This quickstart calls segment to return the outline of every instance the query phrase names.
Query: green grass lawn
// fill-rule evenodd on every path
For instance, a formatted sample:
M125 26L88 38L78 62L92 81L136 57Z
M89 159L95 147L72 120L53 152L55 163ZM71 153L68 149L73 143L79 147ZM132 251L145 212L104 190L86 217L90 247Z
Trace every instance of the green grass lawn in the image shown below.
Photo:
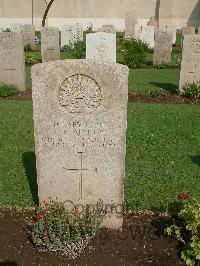
M199 139L200 125L198 121L200 118L200 110L199 106L193 105L180 105L136 104L129 104L128 113L127 147L126 170L125 195L126 202L129 209L162 210L166 210L168 204L174 202L176 194L183 191L188 192L195 196L200 195L200 144ZM1 139L0 146L1 167L0 176L0 205L13 205L28 206L32 205L37 199L33 128L32 115L32 106L31 102L0 101L0 117L1 125L0 135Z
M177 92L179 80L179 76L180 70L178 69L131 69L129 73L129 92L137 92L146 93L150 91L152 92L154 91L158 91L165 94L176 94Z

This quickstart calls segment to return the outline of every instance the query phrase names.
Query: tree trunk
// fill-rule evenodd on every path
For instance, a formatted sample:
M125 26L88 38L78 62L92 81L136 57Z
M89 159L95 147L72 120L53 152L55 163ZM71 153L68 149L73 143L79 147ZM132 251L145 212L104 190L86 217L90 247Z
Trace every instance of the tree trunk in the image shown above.
M48 4L43 17L42 23L42 27L46 26L45 25L46 19L51 6L53 4L54 0L50 0L50 2Z

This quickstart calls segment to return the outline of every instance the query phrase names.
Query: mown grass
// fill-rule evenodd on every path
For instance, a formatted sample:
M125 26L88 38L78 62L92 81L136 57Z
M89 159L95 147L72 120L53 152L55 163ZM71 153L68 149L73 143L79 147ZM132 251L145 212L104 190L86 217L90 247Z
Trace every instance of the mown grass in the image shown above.
M129 73L129 92L136 92L145 93L150 92L157 91L164 94L177 94L179 80L180 70L178 69L131 69Z
M170 105L148 104L135 104L131 103L128 108L127 154L126 165L125 200L129 209L157 210L163 211L166 210L169 204L174 202L176 194L183 191L190 193L193 196L199 196L200 190L200 144L199 139L200 125L198 122L200 118L200 110L199 106L193 105ZM35 163L32 112L32 106L31 102L22 102L0 101L0 118L1 124L0 135L1 139L0 146L1 165L0 178L0 205L9 205L32 206L37 200L37 193Z

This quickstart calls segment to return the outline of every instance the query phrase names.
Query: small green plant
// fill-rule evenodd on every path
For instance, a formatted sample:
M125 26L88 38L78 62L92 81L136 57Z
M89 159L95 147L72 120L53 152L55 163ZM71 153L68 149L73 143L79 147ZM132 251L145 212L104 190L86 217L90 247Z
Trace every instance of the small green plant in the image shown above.
M180 55L176 55L175 57L175 61L174 65L178 67L181 65L181 56Z
M28 44L24 46L24 52L29 52L33 51L30 44Z
M200 265L200 201L195 199L191 199L188 201L190 197L189 195L185 193L181 193L179 199L183 200L187 200L182 210L178 213L178 219L174 220L174 224L170 226L165 229L165 233L171 236L173 236L177 238L177 240L181 242L183 247L181 254L181 257L187 265L192 266L196 266Z
M200 99L200 82L195 83L194 81L192 84L186 84L184 88L183 87L184 93L183 95L188 98L192 98L196 100L199 99Z
M33 64L37 63L37 60L35 56L33 56L35 55L30 52L25 52L25 63L28 64Z
M124 39L121 46L121 51L124 58L125 64L130 68L135 68L140 67L140 64L144 62L146 58L147 54L147 52L149 49L149 48L148 44L138 39L134 38L130 38L128 39Z
M86 28L85 32L86 34L91 33L95 32L93 30L93 25L91 24Z
M30 236L33 242L39 251L43 252L50 251L61 251L70 256L76 257L87 244L90 238L94 235L96 231L99 227L101 222L101 209L100 205L96 204L96 209L91 211L89 207L85 208L84 212L80 213L76 208L71 212L67 213L63 204L56 202L52 201L43 207L38 207L33 218L32 222L29 223L27 228Z
M0 97L6 97L11 96L17 94L17 91L15 86L13 85L4 84L0 84Z
M9 28L7 28L3 31L6 32L11 32L11 29Z
M163 91L159 90L154 90L156 91L148 91L148 94L152 96L152 97L165 96L165 93Z
M73 58L78 59L85 59L86 57L86 41L84 40L81 41L80 39L79 42L78 40L75 44L74 42L74 46L71 52Z
M170 67L172 65L170 64L166 64L162 63L162 64L155 65L154 68L159 69L166 69Z
M61 48L61 52L64 52L71 53L72 49L73 49L71 45L66 45Z

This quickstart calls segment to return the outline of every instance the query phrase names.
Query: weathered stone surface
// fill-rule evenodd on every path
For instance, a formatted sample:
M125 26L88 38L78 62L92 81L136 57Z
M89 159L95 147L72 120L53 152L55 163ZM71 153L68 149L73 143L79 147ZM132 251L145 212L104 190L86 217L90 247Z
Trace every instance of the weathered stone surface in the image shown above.
M0 82L2 82L6 84L11 84L16 86L19 91L25 91L26 86L25 77L25 71L24 50L22 35L20 33L2 32L0 34Z
M183 27L182 30L182 37L184 37L186 35L191 34L195 34L195 28L193 27Z
M0 32L3 32L3 27L0 26Z
M182 60L181 64L181 68L179 86L180 93L184 92L183 88L186 84L190 84L194 82L199 82L200 80L200 66L199 68L200 62L200 35L186 35L183 40Z
M171 62L172 46L173 33L168 31L157 31L155 34L155 38L154 55L153 64L154 66L162 64L167 64Z
M166 27L167 31L172 32L173 36L172 43L175 44L176 42L176 27L174 26L167 25L167 29Z
M22 31L21 24L17 23L12 23L11 25L10 23L10 28L11 32L17 32L21 33Z
M152 26L156 29L158 29L158 20L154 17L156 16L151 16L149 21L147 23L148 26Z
M102 27L98 30L101 32L112 33L116 33L116 31L114 27L114 25L110 25L108 24L106 25L102 25Z
M51 199L64 202L69 210L69 205L75 205L79 204L83 206L90 204L94 205L100 200L109 207L113 206L113 213L107 213L112 216L104 220L103 225L108 227L117 229L121 227L123 219L120 212L118 216L116 214L116 205L120 211L123 201L123 194L125 165L126 143L127 110L128 90L128 69L126 66L93 60L61 60L33 66L32 71L33 89L32 87L35 138L39 200L42 202Z
M144 26L140 24L136 24L135 27L135 37L139 39L141 39L142 33L142 26Z
M142 27L141 40L149 44L149 45L152 49L154 46L154 27L152 26L148 26L142 25Z
M33 25L25 24L27 25L22 25L22 32L24 44L25 47L28 44L30 44L31 47L34 51L35 47L35 27Z
M50 61L59 60L60 58L60 53L59 34L59 29L54 27L45 27L41 29L41 46L42 62L46 62Z
M135 36L135 25L138 24L138 15L136 11L134 10L135 11L130 11L126 13L125 18L125 38L130 38Z
M87 59L108 60L114 62L116 62L116 34L111 33L107 33L99 32L97 33L91 33L86 35L86 59Z
M73 48L74 43L80 40L83 40L83 25L80 23L76 23L72 24L68 24L62 25L61 30L61 47L64 47L66 45L72 46Z

